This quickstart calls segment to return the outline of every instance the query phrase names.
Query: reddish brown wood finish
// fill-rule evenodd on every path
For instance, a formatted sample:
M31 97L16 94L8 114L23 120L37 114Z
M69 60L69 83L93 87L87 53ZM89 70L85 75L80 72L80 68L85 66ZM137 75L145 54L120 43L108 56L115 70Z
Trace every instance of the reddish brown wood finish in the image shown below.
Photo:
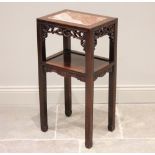
M115 28L115 32L114 39L110 39L110 48L109 57L110 61L114 62L114 64L112 68L112 70L113 71L109 72L109 92L108 101L109 99L108 108L108 129L109 131L113 131L115 128L115 110L116 104L115 106L116 102L116 80L117 64L117 22L116 20Z
M93 76L94 72L94 41L93 32L91 31L89 31L86 36L86 55L85 60L86 66L85 70L86 74L85 93L85 145L87 148L91 148L92 146L93 128L93 101L94 95L93 91L94 87L94 80Z
M58 69L60 68L64 70L65 71L70 72L74 72L76 75L76 71L84 77L86 76L85 66L85 54L82 54L78 52L74 51L66 51L65 54L62 52L58 52L58 54L53 57L55 58L51 58L47 60L45 65L50 68L50 67L53 68ZM95 56L93 59L94 59L94 76L101 70L105 70L106 73L111 67L112 67L113 63L108 63L110 62L106 60L102 58L102 59L98 57ZM66 58L66 59L63 58L67 57ZM71 62L70 60L71 58Z
M74 77L80 80L85 82L85 145L87 148L91 148L93 143L92 141L93 137L93 109L94 87L94 81L99 77L104 76L105 73L109 72L109 92L108 121L108 130L113 131L115 127L115 116L116 94L116 83L117 61L117 28L118 20L119 19L105 16L107 19L92 25L85 26L78 24L59 21L53 20L49 20L47 17L49 16L45 16L37 19L37 31L38 53L38 60L39 82L40 111L41 127L42 131L47 131L48 127L47 122L47 107L46 72L55 72L63 76L64 76L64 83L65 105L65 112L66 116L70 116L72 112L71 85L71 77ZM63 51L57 53L47 58L46 59L45 41L49 33L61 35L63 36ZM109 59L97 56L94 56L94 50L97 43L97 39L104 36L104 35L109 35L110 42ZM81 42L81 44L84 49L85 53L81 53L76 51L71 50L71 37L78 38Z
M46 53L45 44L45 40L42 40L41 37L41 27L39 23L37 23L37 35L38 51L38 66L39 88L40 107L40 118L41 126L41 130L45 132L46 131L48 130L47 115L47 97L46 80L46 72L43 65L42 65L46 60Z
M66 116L68 116L69 117L72 113L71 92L71 77L69 76L65 76L64 79L64 88L65 104L65 112ZM64 55L63 53L64 57L63 56L64 60L64 66L70 66L71 64L71 52L70 54L71 46L71 38L69 37L63 37L63 41Z

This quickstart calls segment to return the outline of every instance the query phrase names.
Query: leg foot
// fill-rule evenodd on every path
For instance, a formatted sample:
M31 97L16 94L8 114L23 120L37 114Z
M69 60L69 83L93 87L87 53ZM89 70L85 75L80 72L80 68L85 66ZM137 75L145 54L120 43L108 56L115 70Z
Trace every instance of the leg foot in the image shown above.
M68 117L70 117L72 115L72 111L65 111L65 115Z
M41 130L44 132L46 132L48 130L48 126L41 126Z
M108 130L111 131L111 132L115 130L115 126L109 125L108 126Z
M93 145L91 141L91 143L89 142L90 143L85 142L85 147L89 149L92 148Z

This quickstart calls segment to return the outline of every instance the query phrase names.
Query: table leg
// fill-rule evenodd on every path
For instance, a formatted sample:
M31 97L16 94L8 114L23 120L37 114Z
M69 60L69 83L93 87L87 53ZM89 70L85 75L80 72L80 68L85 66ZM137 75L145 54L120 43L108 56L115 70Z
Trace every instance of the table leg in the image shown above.
M94 70L94 39L93 34L91 31L87 33L86 42L86 59L85 57L86 66L85 71L86 69L86 75L85 92L86 90L85 99L85 145L87 148L91 148L93 144L92 145L93 133L93 106L94 86L94 80L93 76Z
M66 116L69 116L67 117L71 116L72 112L72 108L71 97L71 77L65 77L64 80L64 85L65 89L64 87L65 91L65 112Z
M109 131L113 131L115 128L115 117L116 101L116 80L117 64L117 22L116 20L115 27L115 33L114 38L110 38L110 53L109 57L111 62L114 62L114 65L112 69L109 73L109 96L108 103L109 101L108 108L108 129Z
M108 115L108 129L109 131L113 131L115 128L115 110L116 104L115 106L116 102L116 72L114 66L113 69L110 73L109 71L109 97L108 112L109 110Z
M39 84L39 90L40 106L40 118L41 126L41 130L45 132L46 131L48 130L47 111L47 98L46 81L46 72L42 64L45 60L46 62L46 55L45 44L45 40L42 40L41 31L41 26L38 21L37 24L37 36L38 52L38 68Z
M72 101L71 96L71 77L69 76L65 76L64 79L64 88L65 104L65 112L66 116L69 116L67 117L71 116L72 112L72 103L71 99ZM63 61L67 63L64 65L70 66L71 58L70 49L71 51L71 38L69 37L64 37L63 35L63 43L64 53L65 51L64 55L64 59L65 59L67 60Z

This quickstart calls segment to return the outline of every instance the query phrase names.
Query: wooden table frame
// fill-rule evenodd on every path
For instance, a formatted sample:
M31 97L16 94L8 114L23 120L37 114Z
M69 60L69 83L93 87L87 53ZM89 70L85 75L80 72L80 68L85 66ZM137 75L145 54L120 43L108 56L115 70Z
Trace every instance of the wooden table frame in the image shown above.
M92 147L93 127L93 108L94 86L94 81L97 77L104 76L109 71L109 87L108 110L108 130L112 132L115 128L115 114L116 92L116 81L117 59L117 27L118 19L114 18L106 23L101 23L92 28L88 28L80 27L75 25L67 25L63 23L59 23L53 22L38 18L37 21L37 32L38 54L38 59L39 81L39 88L40 106L40 110L41 130L45 132L48 130L47 109L47 100L46 77L46 72L56 72L64 77L64 82L65 104L65 112L66 116L70 116L72 114L71 83L71 77L74 77L80 80L85 82L85 145L88 149ZM46 58L46 54L45 41L49 33L56 34L63 36L63 49L62 53L64 54L64 58L66 63L70 64L71 54L71 37L78 38L81 42L81 44L84 49L85 53L85 73L81 73L73 71L71 71L68 67L66 71L66 69L45 63L52 58L53 58L59 54ZM97 43L97 39L104 36L108 34L110 42L109 55L109 59L101 58L102 59L109 62L109 65L101 69L94 73L94 50Z

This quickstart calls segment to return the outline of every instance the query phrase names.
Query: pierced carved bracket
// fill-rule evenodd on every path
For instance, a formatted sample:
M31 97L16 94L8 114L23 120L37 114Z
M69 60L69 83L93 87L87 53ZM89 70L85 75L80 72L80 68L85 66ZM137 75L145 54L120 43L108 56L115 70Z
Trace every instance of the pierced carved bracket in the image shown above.
M97 39L105 35L108 35L110 39L114 40L115 34L115 24L110 25L104 26L98 29L94 32L94 40L95 38L94 43L96 47L97 44Z
M41 30L42 35L41 35L43 40L47 38L48 37L48 33L60 35L67 37L72 37L80 40L81 41L81 45L85 51L86 39L86 31L83 31L76 29L65 28L54 24L41 23ZM113 25L107 25L100 28L95 31L94 32L94 49L97 44L97 39L104 36L104 35L108 35L110 39L114 40L115 34L115 24L111 24Z
M79 30L66 28L51 24L41 23L42 37L42 39L44 39L48 37L48 33L56 34L61 35L67 37L72 37L80 40L81 41L81 45L85 50L86 37L86 33L85 31L81 31Z

